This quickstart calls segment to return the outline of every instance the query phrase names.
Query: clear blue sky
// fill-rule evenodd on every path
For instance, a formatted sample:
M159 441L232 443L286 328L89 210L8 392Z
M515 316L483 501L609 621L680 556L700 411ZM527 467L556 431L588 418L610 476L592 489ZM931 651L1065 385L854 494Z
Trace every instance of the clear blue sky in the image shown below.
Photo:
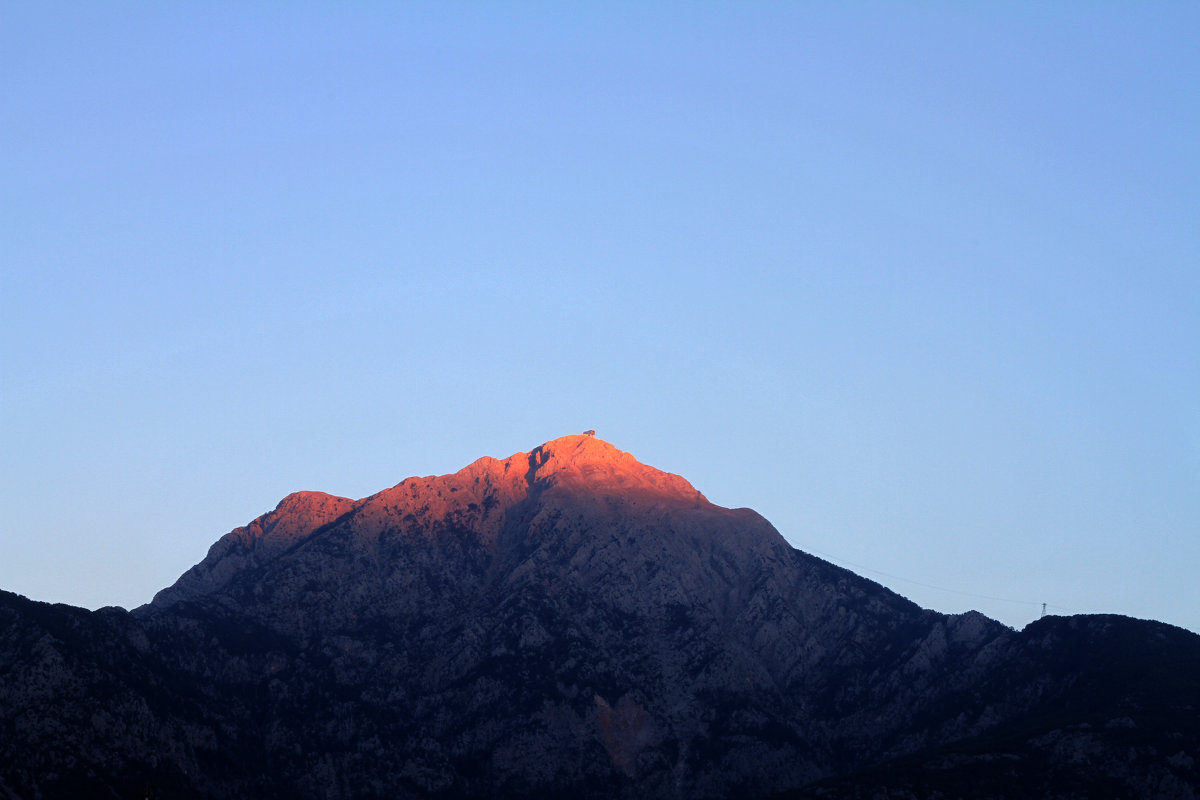
M361 497L413 475L452 472L482 455L504 456L586 427L647 463L684 475L718 504L757 508L798 548L834 557L926 606L956 613L973 607L1018 628L1051 606L1156 618L1200 631L1200 34L1197 3L71 3L37 2L0 8L0 586L45 601L136 607L202 557L211 543L301 488Z

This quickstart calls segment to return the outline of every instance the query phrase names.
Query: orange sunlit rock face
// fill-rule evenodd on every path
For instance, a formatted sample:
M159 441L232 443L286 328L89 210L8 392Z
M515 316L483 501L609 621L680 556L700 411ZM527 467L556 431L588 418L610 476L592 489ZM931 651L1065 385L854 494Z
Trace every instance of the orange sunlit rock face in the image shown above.
M497 556L500 549L522 546L517 541L501 546L501 533L516 517L527 516L531 531L553 531L562 547L577 548L582 559L616 543L591 541L590 533L633 509L656 518L673 517L672 530L704 529L703 539L739 530L748 522L757 527L771 527L754 512L715 507L683 477L642 464L632 455L590 434L568 435L502 459L483 457L453 474L409 478L392 487L356 501L319 492L299 492L288 496L272 511L227 534L212 547L207 557L155 597L155 604L168 604L222 587L238 572L263 564L320 533L336 528L367 555L395 537L414 541L466 538ZM680 550L680 558L693 551L692 544L663 540L660 546ZM773 531L766 541L781 547L783 539Z
M204 560L189 570L172 586L159 592L154 599L169 604L181 599L219 589L244 570L267 563L321 527L335 520L353 508L355 501L321 492L302 491L288 495L272 511L257 518L245 526L236 528L213 544Z
M353 500L320 492L302 491L287 495L274 510L256 519L246 526L234 530L230 535L242 543L267 555L272 555L287 548L319 527L334 520L351 509L355 505Z
M584 434L562 437L546 443L529 454L519 454L528 457L536 475L536 480L548 486L586 486L592 491L607 489L617 490L622 494L634 493L667 501L682 501L693 504L707 503L702 494L697 491L681 476L659 470L641 463L632 455L592 436Z
M428 522L452 520L475 531L484 543L494 543L504 516L494 510L511 508L535 495L548 502L574 497L584 489L593 503L596 496L636 498L646 502L692 507L710 504L682 477L650 467L608 443L588 435L571 435L552 440L528 452L517 453L502 460L489 457L481 458L456 473L440 476L414 477L355 503L354 528L365 535L389 528L410 517L428 530Z

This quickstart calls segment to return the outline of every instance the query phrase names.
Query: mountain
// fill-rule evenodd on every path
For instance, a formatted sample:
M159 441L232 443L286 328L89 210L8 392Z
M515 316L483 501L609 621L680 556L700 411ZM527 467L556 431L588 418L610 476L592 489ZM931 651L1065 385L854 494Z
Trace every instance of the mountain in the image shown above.
M874 583L793 548L755 511L716 507L681 477L657 470L591 435L563 437L503 460L484 458L451 475L411 479L359 501L313 492L290 494L276 509L219 539L202 561L140 609L87 611L0 594L0 797L142 796L215 798L504 797L1197 797L1200 788L1200 636L1164 624L1112 616L1048 617L1017 632L976 613L952 616L927 611Z

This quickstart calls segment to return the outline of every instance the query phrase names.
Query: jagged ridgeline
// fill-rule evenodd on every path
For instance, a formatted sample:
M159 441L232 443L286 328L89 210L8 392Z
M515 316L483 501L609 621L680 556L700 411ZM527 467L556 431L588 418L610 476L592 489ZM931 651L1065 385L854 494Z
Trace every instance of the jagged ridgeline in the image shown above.
M654 468L586 433L557 439L506 459L483 458L453 475L409 479L360 501L309 492L289 495L275 510L220 538L201 562L140 609L88 611L0 593L0 797L378 798L535 797L606 798L833 797L1194 797L1200 794L1200 636L1167 625L1112 616L1047 617L1018 632L976 613L951 617L925 610L872 582L793 548L757 512L715 506L681 477Z

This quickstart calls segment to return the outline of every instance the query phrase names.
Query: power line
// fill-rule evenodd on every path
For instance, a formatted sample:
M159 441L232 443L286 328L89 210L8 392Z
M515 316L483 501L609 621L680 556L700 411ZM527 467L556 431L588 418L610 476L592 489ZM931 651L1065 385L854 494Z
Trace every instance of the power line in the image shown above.
M1040 605L1044 608L1051 608L1070 613L1076 613L1072 610L1058 605L1045 603L1041 601L1032 601L1007 598L984 594L962 591L915 580L883 571L842 558L810 548L807 549L810 552L835 562L903 582L957 595L986 599L994 601L1036 606Z

